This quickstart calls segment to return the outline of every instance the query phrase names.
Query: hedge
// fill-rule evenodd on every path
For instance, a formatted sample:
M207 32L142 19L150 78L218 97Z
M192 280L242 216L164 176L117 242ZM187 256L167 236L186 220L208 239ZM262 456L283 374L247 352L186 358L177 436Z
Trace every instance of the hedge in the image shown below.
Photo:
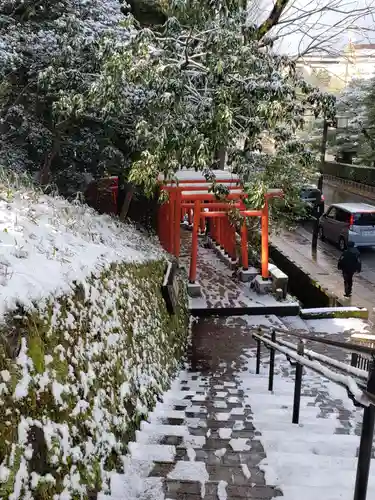
M166 388L186 348L188 325L187 297L185 287L180 285L178 312L172 316L168 314L161 292L166 261L154 261L143 264L113 264L98 275L91 275L84 283L76 283L71 294L47 300L30 311L18 310L7 314L6 321L1 327L0 360L0 499L82 499L95 498L95 492L101 490L109 472L119 466L119 457L126 452L126 448L141 420L155 404L158 398Z

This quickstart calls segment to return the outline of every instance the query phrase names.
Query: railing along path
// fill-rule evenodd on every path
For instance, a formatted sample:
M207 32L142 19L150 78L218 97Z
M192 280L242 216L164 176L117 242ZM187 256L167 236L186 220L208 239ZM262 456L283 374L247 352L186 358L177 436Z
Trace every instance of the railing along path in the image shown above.
M300 416L300 406L303 371L304 367L312 370L346 389L354 404L364 408L362 427L357 467L357 471L354 495L354 500L366 500L368 483L372 454L372 450L375 420L375 349L365 346L347 342L343 342L326 339L303 333L296 333L285 330L267 329L261 327L252 334L257 343L256 358L256 373L260 374L261 354L261 345L264 344L270 351L268 390L273 392L274 380L275 356L276 351L282 353L295 368L295 379L292 423L298 424ZM346 350L352 354L350 365L339 361L333 358L305 348L305 341L309 341ZM288 335L299 339L296 344L282 338L280 340L280 335Z

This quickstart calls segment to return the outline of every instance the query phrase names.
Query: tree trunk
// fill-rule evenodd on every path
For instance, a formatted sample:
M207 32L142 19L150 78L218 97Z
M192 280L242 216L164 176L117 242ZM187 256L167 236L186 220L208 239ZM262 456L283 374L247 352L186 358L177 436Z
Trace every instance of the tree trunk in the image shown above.
M128 213L133 196L134 191L134 187L132 184L128 184L128 188L127 192L125 196L124 202L121 209L120 215L120 219L123 223L125 221Z

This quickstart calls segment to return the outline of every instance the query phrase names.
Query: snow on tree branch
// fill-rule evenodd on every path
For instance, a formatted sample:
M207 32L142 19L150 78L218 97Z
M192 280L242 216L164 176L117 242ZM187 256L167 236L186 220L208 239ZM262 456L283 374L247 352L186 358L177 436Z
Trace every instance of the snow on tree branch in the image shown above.
M367 0L289 0L284 7L276 23L274 23L267 34L273 38L278 49L293 56L303 56L318 52L341 53L344 46L353 38L357 41L369 42L373 28L373 17L375 13L375 0ZM257 25L267 22L268 14L276 9L278 3L270 0L260 0L249 3L249 18Z

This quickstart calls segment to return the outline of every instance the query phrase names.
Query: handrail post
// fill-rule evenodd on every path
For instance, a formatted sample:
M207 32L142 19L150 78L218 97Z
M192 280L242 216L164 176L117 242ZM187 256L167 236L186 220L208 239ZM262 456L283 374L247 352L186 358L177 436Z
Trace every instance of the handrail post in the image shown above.
M257 339L257 343L256 362L256 373L257 375L260 374L260 369L261 351L261 343L260 339ZM261 333L261 329L259 327L258 332L259 335Z
M362 430L358 458L356 479L354 496L354 500L366 500L368 483L371 461L373 440L375 419L375 407L371 404L365 407L363 417ZM370 360L369 374L367 384L367 392L375 395L375 368L374 359Z
M271 347L270 350L270 358L269 375L269 379L268 390L272 392L273 390L274 371L275 357L275 349ZM277 342L276 341L276 333L274 328L272 331L271 338L273 343Z
M351 366L356 367L358 367L358 354L356 353L352 353L351 356Z
M303 365L297 362L296 366L295 379L294 395L293 412L292 423L297 424L299 423L300 404L301 394L302 381L303 369ZM304 344L303 340L299 340L297 351L298 355L304 356Z

